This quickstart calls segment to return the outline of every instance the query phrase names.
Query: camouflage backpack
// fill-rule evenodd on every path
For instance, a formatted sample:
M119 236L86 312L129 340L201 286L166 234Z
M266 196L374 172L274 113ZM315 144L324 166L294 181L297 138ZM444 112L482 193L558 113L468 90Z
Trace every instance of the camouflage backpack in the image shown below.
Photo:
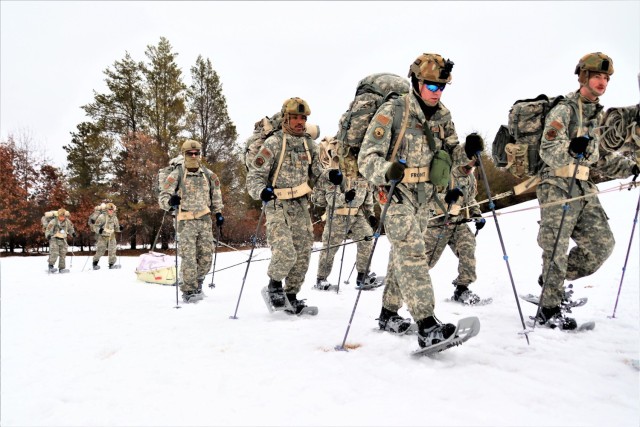
M510 109L507 126L502 125L497 133L492 145L492 156L496 166L505 168L513 175L518 178L523 178L536 176L542 167L543 163L539 154L541 140L544 129L546 114L566 98L562 96L552 97L542 94L535 98L516 101Z
M340 117L337 138L342 144L344 149L357 151L362 143L369 124L379 107L385 102L391 99L395 99L410 92L410 84L408 80L397 75L388 73L377 73L368 76L359 81L356 90L355 96L346 112Z
M259 151L266 139L278 130L282 129L282 124L283 116L280 111L270 117L265 116L254 124L254 130L251 136L245 141L245 149L243 153L243 159L247 171L249 170L249 166ZM308 135L313 139L317 139L320 133L318 125L308 124L306 126Z
M156 199L158 199L163 187L165 181L168 176L177 168L181 171L178 175L178 180L176 184L176 191L182 183L181 179L183 174L183 170L184 158L182 154L181 154L176 157L171 159L168 166L161 168L158 172L156 192ZM208 169L204 164L201 167L205 176L207 177L207 183L211 187L212 181L213 172Z
M45 212L41 219L41 224L43 229L43 233L46 233L46 229L50 221L56 216L57 212L57 210L53 210L51 211Z
M90 215L88 219L87 223L90 229L93 229L93 227L97 219L102 213L106 212L106 205L105 203L101 203L101 204L95 207L93 211Z

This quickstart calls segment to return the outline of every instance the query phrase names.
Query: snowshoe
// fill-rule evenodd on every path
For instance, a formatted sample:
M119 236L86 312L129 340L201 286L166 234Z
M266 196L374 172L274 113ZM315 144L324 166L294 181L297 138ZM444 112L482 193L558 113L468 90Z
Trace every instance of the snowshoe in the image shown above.
M538 324L546 326L552 329L559 328L562 330L573 330L577 329L577 323L575 319L565 316L561 308L562 307L555 307L547 308L543 307L535 320Z
M393 334L402 335L407 333L410 331L412 322L410 318L406 319L400 316L399 316L397 312L393 312L383 307L379 318L377 319L380 330L392 333Z
M462 344L479 333L480 329L480 320L476 317L469 317L459 320L457 326L450 324L439 324L427 329L421 329L419 332L419 344L421 348L411 353L412 356L422 356L434 354ZM430 346L429 341L432 343Z
M100 266L99 266L97 261L94 261L92 266L93 270L99 270L100 268Z
M63 268L64 269L59 269L58 272L61 273L69 273L70 271L69 269Z
M287 306L284 310L287 314L296 315L300 316L304 314L313 315L317 315L318 311L318 308L314 306L307 306L304 300L297 300L295 294L287 294L286 296L285 305Z
M491 298L482 299L482 298L468 289L464 289L460 293L457 288L450 300L465 305L486 305L492 303L493 299Z
M333 285L330 283L325 279L317 279L317 281L313 288L313 289L323 291L335 291L338 289L337 285Z
M361 290L369 290L377 288L384 285L385 276L377 276L372 272L367 276L365 278L364 273L358 273L356 281L356 289Z
M268 286L262 289L261 292L264 301L267 306L268 310L271 312L284 310L286 308L285 304L286 298L283 290L281 281L276 281L271 278Z
M120 269L121 267L121 265L119 264L109 264L109 269Z
M199 295L197 291L187 291L182 293L182 296L183 302L188 303L194 303L199 301L202 299L202 295L200 293Z
M51 273L56 273L58 270L51 265L49 265L47 271L47 272L53 274Z

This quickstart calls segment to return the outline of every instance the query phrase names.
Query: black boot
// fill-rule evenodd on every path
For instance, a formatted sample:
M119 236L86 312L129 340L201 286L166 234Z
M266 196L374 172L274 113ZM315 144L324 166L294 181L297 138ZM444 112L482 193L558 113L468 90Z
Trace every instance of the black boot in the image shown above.
M444 324L440 322L433 316L429 316L429 317L422 319L417 322L418 328L418 341L421 348L427 347L438 343L450 337L455 332L456 326L450 323Z
M285 297L281 281L276 281L271 278L268 287L269 295L271 304L275 308L281 308L285 306Z
M286 312L290 314L299 314L306 306L304 300L297 300L296 295L297 294L288 293L286 294L287 300L288 300L291 307L291 309L285 309Z
M100 269L100 266L98 266L98 261L93 261L93 269L96 270Z
M452 300L467 305L474 305L480 303L481 299L478 295L469 290L467 286L463 285L457 285L453 295Z
M553 329L554 328L559 327L563 330L573 330L577 328L577 323L574 318L567 317L562 313L561 307L543 307L540 311L540 313L536 319L538 322L538 324L547 326Z
M393 311L386 309L383 305L379 318L377 319L380 329L396 334L402 334L406 332L411 325L411 319L406 319L398 315L397 311Z

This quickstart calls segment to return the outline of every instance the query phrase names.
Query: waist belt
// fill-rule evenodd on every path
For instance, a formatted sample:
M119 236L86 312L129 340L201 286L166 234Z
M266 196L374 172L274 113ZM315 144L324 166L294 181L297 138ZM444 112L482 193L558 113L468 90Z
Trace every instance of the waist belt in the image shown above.
M549 172L549 176L561 177L565 178L569 178L573 177L576 164L570 164L565 166L561 167ZM589 167L581 165L578 165L577 168L576 179L585 181L589 179Z
M192 220L197 219L209 213L210 213L210 209L208 207L204 209L205 210L194 212L187 212L183 211L178 213L177 218L177 220Z
M54 237L62 239L66 238L66 233L62 232L64 231L60 231L56 233L55 232Z
M410 183L429 182L429 166L424 166L426 167L406 168L404 171L404 176L401 182L404 183Z
M335 209L334 213L338 215L349 215L353 216L356 215L359 209L360 208L337 208L339 209Z
M455 204L450 207L449 211L449 215L454 216L456 216L460 214L461 206L457 204ZM441 215L445 213L438 206L436 209L436 213L437 215Z
M311 188L309 186L306 182L302 184L295 187L285 188L280 188L274 189L274 192L277 197L282 200L292 199L301 197L311 192Z

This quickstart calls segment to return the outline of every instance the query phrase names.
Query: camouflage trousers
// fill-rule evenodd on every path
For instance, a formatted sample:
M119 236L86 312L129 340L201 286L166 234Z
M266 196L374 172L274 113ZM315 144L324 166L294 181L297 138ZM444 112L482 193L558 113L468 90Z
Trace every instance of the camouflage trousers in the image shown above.
M476 240L474 235L467 223L444 226L444 217L430 222L429 227L425 234L425 242L427 249L427 255L429 262L429 267L434 268L448 244L452 251L458 259L458 275L452 283L455 285L463 285L467 286L476 280L476 261L475 256ZM457 217L450 217L448 221L453 222L459 220Z
M575 280L592 274L597 271L611 254L615 244L614 236L608 224L608 218L597 197L595 196L569 202L553 261L551 263L551 257L562 217L564 203L542 208L539 233L537 238L538 244L543 250L543 265L542 278L547 281L542 299L542 307L551 307L560 306L564 293L564 280ZM537 187L537 195L540 205L569 198L568 192L554 185L543 183ZM570 240L577 244L568 252Z
M331 273L335 255L340 247L338 245L345 239L350 231L352 240L356 242L357 249L356 268L358 272L364 273L366 268L373 244L372 240L367 241L363 239L368 236L372 236L372 230L367 219L363 216L334 215L331 228L331 242L328 242L329 236L329 226L325 223L322 239L324 248L329 247L331 248L321 251L319 261L317 276L319 278L326 279Z
M58 269L64 269L66 266L66 255L68 248L68 244L66 239L53 237L49 240L49 247L50 253L48 261L50 265L54 265L54 266L59 257Z
M109 265L115 264L117 260L116 251L116 242L115 233L113 233L109 236L97 235L96 242L96 252L93 258L93 262L98 262L107 250L108 252L108 261Z
M427 227L429 216L428 204L424 203L415 208L409 204L392 204L388 209L384 223L386 233L391 245L383 295L383 306L392 311L397 311L402 307L403 301L407 304L409 312L415 321L434 315L434 293L430 277L424 237Z
M194 291L198 289L198 282L203 281L210 269L212 264L213 252L213 242L212 219L210 215L206 215L198 219L190 220L183 220L178 222L178 253L181 259L180 271L182 279L182 284L180 288L182 292Z
M286 279L284 287L285 293L297 294L302 286L308 269L313 241L313 230L309 210L308 201L306 197L295 199L269 202L265 207L267 241L271 247L272 256L267 273L270 278L276 281L281 281Z

